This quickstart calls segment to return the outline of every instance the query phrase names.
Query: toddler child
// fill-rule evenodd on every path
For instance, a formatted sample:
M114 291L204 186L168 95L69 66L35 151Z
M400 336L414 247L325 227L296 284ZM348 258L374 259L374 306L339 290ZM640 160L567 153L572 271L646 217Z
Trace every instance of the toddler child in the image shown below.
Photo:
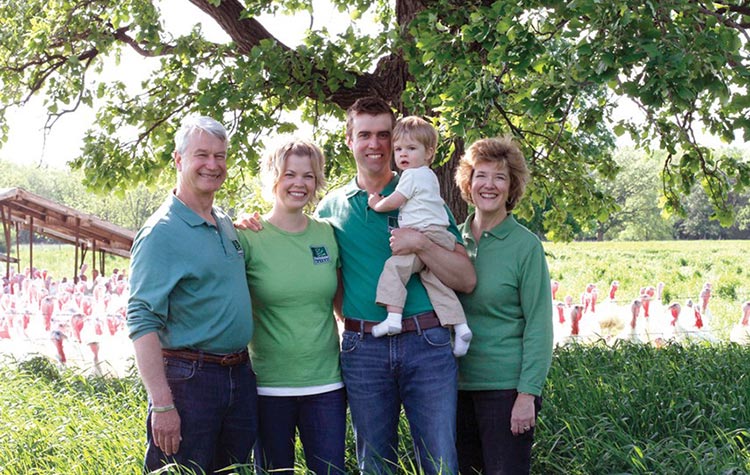
M393 145L395 164L402 172L394 192L385 198L377 194L369 195L368 204L374 211L383 212L399 209L399 226L418 230L436 244L450 250L455 248L455 237L447 229L449 222L445 204L440 195L439 181L429 165L433 161L437 144L437 131L426 121L418 117L412 116L399 120L393 130ZM378 283L376 302L387 307L388 314L386 320L373 327L372 334L376 337L400 333L403 308L406 300L406 284L413 273L418 272L442 326L453 326L455 337L453 353L458 357L466 355L472 336L460 303L453 290L442 283L421 261L416 254L391 256L386 262Z

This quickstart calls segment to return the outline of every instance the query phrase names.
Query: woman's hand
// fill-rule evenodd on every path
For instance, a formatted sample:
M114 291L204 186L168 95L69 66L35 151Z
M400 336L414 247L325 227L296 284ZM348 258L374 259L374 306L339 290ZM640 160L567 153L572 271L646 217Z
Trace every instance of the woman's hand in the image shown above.
M524 393L519 393L513 406L511 414L511 432L515 435L519 435L529 431L534 427L536 422L535 413L535 395Z

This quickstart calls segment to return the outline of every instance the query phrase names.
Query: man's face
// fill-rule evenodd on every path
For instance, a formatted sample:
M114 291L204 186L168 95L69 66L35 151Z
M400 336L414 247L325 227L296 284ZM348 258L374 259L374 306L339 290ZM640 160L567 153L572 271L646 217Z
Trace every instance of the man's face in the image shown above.
M390 114L371 115L362 113L353 117L350 134L347 138L347 145L352 150L357 166L358 172L370 175L376 175L390 174L390 161L392 153L391 139L392 121Z
M226 142L204 131L198 130L190 135L184 153L175 152L175 163L180 179L181 190L194 196L213 194L220 188L227 176L226 153Z

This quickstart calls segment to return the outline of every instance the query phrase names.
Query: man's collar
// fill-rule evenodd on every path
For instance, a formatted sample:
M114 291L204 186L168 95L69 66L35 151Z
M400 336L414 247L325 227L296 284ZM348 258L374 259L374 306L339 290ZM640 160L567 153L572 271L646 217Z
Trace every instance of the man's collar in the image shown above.
M361 192L366 194L366 191L358 185L356 176L343 187L345 194L348 199L352 197ZM388 195L392 193L395 189L396 185L398 182L398 174L394 172L391 172L392 176L390 180L386 185L381 191L381 194Z
M171 204L170 208L175 214L192 227L200 226L204 224L210 224L203 218L190 208L175 195L174 190L170 194Z

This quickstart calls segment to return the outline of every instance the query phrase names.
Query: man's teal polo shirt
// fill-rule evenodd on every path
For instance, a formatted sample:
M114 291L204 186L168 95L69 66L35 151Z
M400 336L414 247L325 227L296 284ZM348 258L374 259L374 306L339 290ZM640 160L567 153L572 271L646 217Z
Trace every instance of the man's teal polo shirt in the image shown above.
M245 277L245 264L241 246L229 217L216 207L212 212L218 226L208 223L171 193L166 201L149 219L134 238L131 261L131 295L128 303L127 316L130 338L134 340L150 332L157 332L163 348L186 348L221 354L244 350L253 335L251 301Z

